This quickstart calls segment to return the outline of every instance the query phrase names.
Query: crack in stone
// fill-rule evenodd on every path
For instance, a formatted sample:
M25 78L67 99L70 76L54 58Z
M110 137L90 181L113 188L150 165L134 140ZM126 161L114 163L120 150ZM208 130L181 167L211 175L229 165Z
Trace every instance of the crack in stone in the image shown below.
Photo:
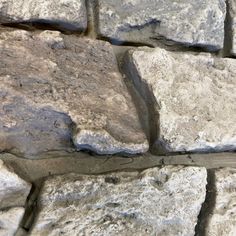
M215 180L215 173L213 169L211 169L207 171L207 177L206 196L205 201L202 205L202 207L200 213L198 217L198 222L195 228L195 236L205 236L207 235L206 230L208 224L209 218L209 217L213 212L213 210L215 206L216 199Z

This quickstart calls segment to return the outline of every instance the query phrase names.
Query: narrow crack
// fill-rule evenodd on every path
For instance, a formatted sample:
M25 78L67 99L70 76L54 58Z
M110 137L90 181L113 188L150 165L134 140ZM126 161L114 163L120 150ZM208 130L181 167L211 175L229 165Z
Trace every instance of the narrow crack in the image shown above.
M96 0L88 0L84 3L86 4L87 16L87 29L85 33L85 37L86 36L90 38L95 39L97 38L96 25L95 16L95 12L97 7L97 3Z
M43 181L41 179L32 184L32 187L25 206L25 213L19 227L18 231L22 228L25 232L29 233L31 229L35 219L37 212L37 199L39 195ZM17 236L17 233L16 234Z
M231 52L233 44L232 33L232 20L230 14L230 9L229 2L230 1L226 0L226 15L224 25L224 41L223 56L225 57L229 57L231 56Z
M145 102L139 92L136 88L132 82L132 79L129 77L130 75L126 73L126 68L125 70L124 65L127 63L124 63L124 58L127 51L133 47L119 47L113 46L113 50L116 56L118 67L120 72L123 76L123 80L126 86L134 104L136 109L139 120L140 123L143 131L146 135L149 140L149 130L148 111L148 107L147 107Z
M155 108L159 106L157 106L156 101L153 94L150 90L148 84L145 83L139 78L137 70L135 66L132 62L128 53L124 56L123 65L123 70L128 79L132 82L134 86L141 96L145 102L146 103L148 120L149 125L148 126L148 135L150 146L150 151L152 154L155 145L154 145L157 140L158 140L159 136L159 114L157 109ZM159 151L159 153L166 153L166 150L161 150L161 147ZM141 113L142 116L145 114Z
M199 215L197 224L195 228L195 236L206 236L207 234L207 232L206 232L209 220L209 217L212 215L214 207L215 207L216 198L215 181L215 171L216 170L211 169L207 170L207 177L206 196L205 201L202 205L202 207Z

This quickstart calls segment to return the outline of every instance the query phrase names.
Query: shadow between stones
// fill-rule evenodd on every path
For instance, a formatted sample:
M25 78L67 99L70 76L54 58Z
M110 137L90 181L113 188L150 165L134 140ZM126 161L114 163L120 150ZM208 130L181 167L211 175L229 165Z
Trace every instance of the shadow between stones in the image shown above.
M202 205L202 207L199 215L197 224L195 228L195 236L207 236L207 227L209 222L209 218L212 214L215 206L216 200L216 196L215 177L215 172L213 169L209 169L208 171L207 169L207 177L206 196L205 201Z
M8 27L21 29L30 31L39 30L49 30L60 31L65 34L79 33L83 33L83 30L79 27L75 26L75 24L66 22L65 21L55 20L36 19L32 19L32 20L21 21L17 21L11 22L6 21L0 24L3 26Z

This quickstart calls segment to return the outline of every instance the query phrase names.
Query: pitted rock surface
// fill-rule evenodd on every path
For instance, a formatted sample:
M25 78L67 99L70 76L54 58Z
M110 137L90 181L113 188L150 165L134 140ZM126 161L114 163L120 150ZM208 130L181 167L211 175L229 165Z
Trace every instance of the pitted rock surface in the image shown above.
M18 206L18 207L26 205L25 204L26 200L31 188L31 184L27 182L22 179L11 170L5 166L2 160L0 160L0 209L1 209ZM0 220L1 222L1 217Z
M101 154L112 154L121 152L130 153L140 153L148 151L148 142L140 124L137 112L122 76L119 72L115 56L109 43L101 41L63 35L56 31L45 31L38 33L32 33L21 30L1 32L0 37L0 49L1 53L0 66L0 92L0 150L10 150L11 152L22 153L29 156L50 150L71 149L71 139L78 150L83 149L88 149Z
M0 0L0 23L8 23L19 22L24 23L28 22L32 24L41 24L46 26L52 25L56 28L66 30L77 30L84 31L87 27L87 16L85 4L85 0L46 0L48 1L40 0L35 1L33 0Z
M194 229L201 206L205 198L206 182L207 173L205 168L194 167L168 166L168 167L148 169L140 173L136 172L125 172L94 176L79 175L73 174L58 176L50 178L44 183L38 201L39 209L39 213L32 228L31 235L56 235L60 232L69 235L156 235L194 235Z
M0 236L14 236L23 217L24 212L25 212L24 208L20 207L14 207L7 210L0 211Z
M224 168L215 171L215 201L212 213L209 217L208 224L206 230L206 235L209 236L217 235L228 236L232 236L236 234L236 169L230 168Z
M236 147L236 127L235 123L236 117L236 107L235 103L236 99L236 64L234 59L224 58L218 58L206 53L202 53L195 55L188 53L169 52L163 49L157 48L155 49L141 48L138 50L131 50L129 53L130 70L133 74L133 78L134 82L144 96L149 93L152 99L156 113L155 119L159 126L159 135L157 143L160 147L164 148L166 152L191 151L202 151L206 152L213 151L234 150ZM144 92L140 90L146 86L148 87L148 91Z
M223 48L224 34L224 22L226 11L225 0L187 0L174 1L170 0L166 1L160 0L150 0L146 1L138 0L99 0L97 20L98 20L98 33L103 37L107 37L112 41L117 43L128 42L136 42L154 45L154 47L157 43L157 40L165 39L190 46L200 46L208 48L210 50L217 50Z

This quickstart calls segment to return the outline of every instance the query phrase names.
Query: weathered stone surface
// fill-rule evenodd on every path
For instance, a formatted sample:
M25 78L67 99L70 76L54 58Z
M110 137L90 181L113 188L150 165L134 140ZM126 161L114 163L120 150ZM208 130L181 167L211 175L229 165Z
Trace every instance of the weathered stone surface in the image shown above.
M35 1L33 0L0 0L0 23L11 22L21 22L28 21L32 23L51 24L61 29L74 30L85 30L87 26L87 20L86 9L84 0L46 0L48 1L40 0Z
M148 142L142 129L136 109L128 90L118 69L115 56L109 43L93 40L63 35L55 31L46 31L36 34L20 30L8 32L1 32L0 37L0 50L1 54L0 63L0 150L7 150L31 155L50 150L67 149L73 147L70 141L72 136L75 146L79 149L89 149L101 154L111 154L120 152L133 153L141 153L148 150Z
M232 47L231 50L232 55L236 56L236 1L234 0L230 0L228 1L229 9L229 18L230 22L228 23L232 24L230 26L230 32L227 33L231 35L229 37L231 38L232 42L226 42L228 43L232 43L232 45L229 45Z
M24 206L25 204L26 199L30 191L31 185L22 179L12 171L7 168L4 164L0 159L0 209L13 206Z
M197 55L183 53L169 52L163 49L158 48L154 49L140 48L140 50L132 51L129 54L130 70L133 74L133 78L136 85L147 100L153 100L153 108L157 114L154 118L158 124L158 129L159 135L157 143L160 151L164 148L166 152L189 151L213 151L232 150L236 148L236 127L235 123L236 117L236 107L235 103L236 99L236 64L234 59L223 58L217 58L206 53L201 53ZM144 91L145 85L148 91Z
M24 208L18 207L13 207L15 208L11 208L8 210L0 211L0 236L14 236L22 219L24 212Z
M206 231L206 235L213 236L213 235L230 236L234 236L236 233L236 169L228 168L224 168L219 170L216 170L215 175L215 185L216 197L213 210L209 217L208 224Z
M136 172L124 172L105 175L93 176L70 174L50 178L44 184L38 202L40 209L32 229L31 235L56 235L60 233L68 235L146 235L194 235L194 229L201 206L205 198L206 174L206 168L193 167L169 166L162 168L155 168L146 170L140 173Z
M222 48L224 39L224 21L226 9L225 2L224 0L213 0L209 1L205 0L186 0L173 1L171 0L166 1L160 0L150 0L146 1L138 0L99 0L98 13L98 32L101 36L110 38L112 40L120 42L126 41L146 43L156 45L157 41L158 40L163 38L188 45L208 47L208 49L215 50Z

